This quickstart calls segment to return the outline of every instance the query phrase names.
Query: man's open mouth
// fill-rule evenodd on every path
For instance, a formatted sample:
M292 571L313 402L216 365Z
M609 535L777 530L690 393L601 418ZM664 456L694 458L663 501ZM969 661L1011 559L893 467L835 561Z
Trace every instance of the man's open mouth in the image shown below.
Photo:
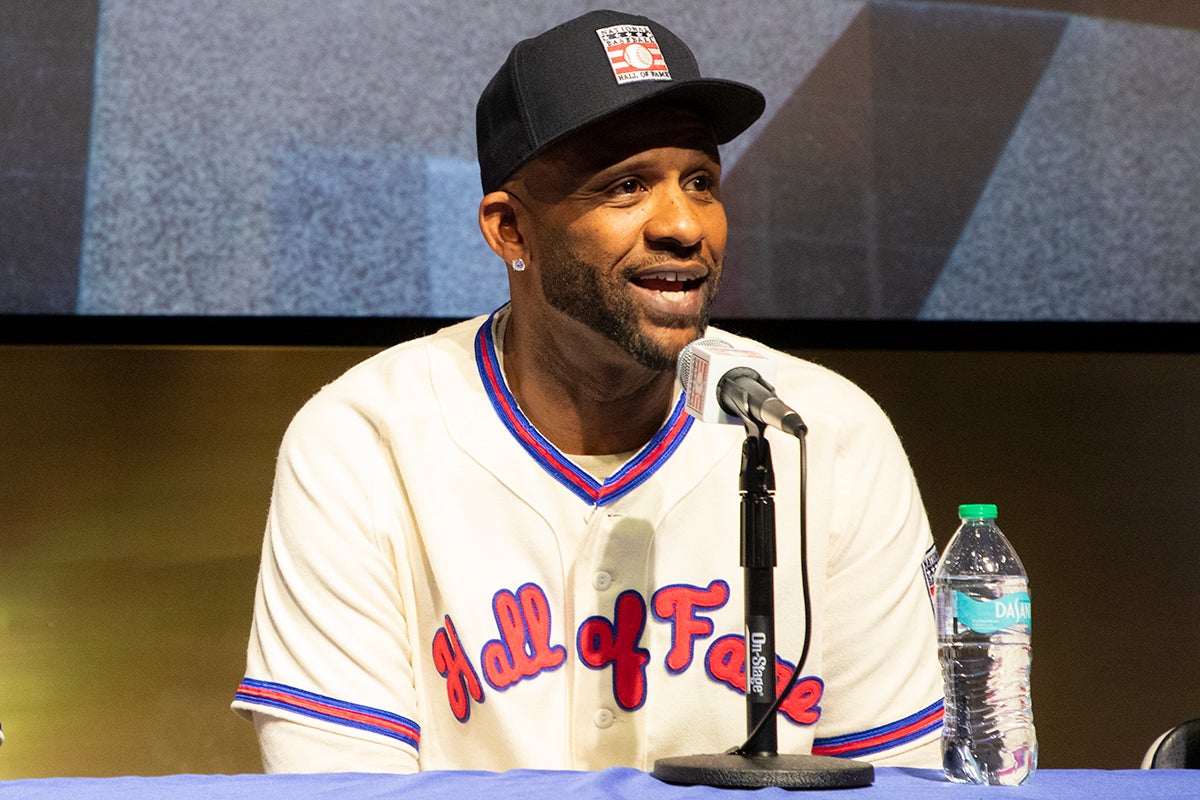
M680 293L698 290L704 282L704 278L688 274L676 272L659 271L644 274L633 278L632 282L640 288L667 293Z

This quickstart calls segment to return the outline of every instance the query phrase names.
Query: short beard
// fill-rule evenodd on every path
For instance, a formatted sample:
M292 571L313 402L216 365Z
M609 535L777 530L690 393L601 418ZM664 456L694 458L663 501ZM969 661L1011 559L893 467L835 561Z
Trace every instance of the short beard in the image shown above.
M679 348L666 349L643 333L637 308L628 294L611 286L607 292L601 282L601 272L595 265L577 257L568 251L557 237L552 236L542 260L555 265L552 269L540 271L543 295L551 306L614 342L640 365L653 371L675 371ZM710 270L709 277L701 288L706 297L698 319L690 317L660 317L655 320L660 326L692 330L692 339L702 337L708 324L710 310L716 295L716 270ZM642 267L635 264L618 276L612 276L622 287Z

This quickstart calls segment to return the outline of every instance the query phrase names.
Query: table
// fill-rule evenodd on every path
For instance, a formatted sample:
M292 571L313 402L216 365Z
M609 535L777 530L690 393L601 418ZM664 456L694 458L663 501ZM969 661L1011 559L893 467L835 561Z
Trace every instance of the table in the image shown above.
M27 779L0 781L0 800L60 800L80 798L91 800L142 800L164 798L175 800L301 800L305 798L371 800L471 800L475 798L527 800L730 800L780 800L785 797L826 798L841 800L922 800L942 798L949 800L1132 800L1136 798L1200 798L1200 770L1042 770L1023 787L977 787L948 783L938 770L877 767L874 784L866 788L798 792L779 789L736 790L666 785L644 772L628 768L612 768L597 772L515 770L503 773L435 771L411 775L374 775L351 773L311 775L180 775L149 777Z

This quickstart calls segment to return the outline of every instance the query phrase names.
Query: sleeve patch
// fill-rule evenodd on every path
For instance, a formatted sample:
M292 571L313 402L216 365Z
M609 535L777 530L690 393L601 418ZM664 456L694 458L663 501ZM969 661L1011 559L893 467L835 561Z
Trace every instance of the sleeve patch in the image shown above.
M929 597L932 599L934 594L935 576L939 559L939 555L936 544L931 544L924 557L922 563L922 569Z

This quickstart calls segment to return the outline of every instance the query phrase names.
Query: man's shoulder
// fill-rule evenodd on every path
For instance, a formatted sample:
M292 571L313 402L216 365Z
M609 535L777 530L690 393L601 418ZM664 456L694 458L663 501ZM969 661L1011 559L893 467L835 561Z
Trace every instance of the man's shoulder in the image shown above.
M766 355L774 362L777 380L782 383L799 381L818 385L825 389L865 396L865 392L852 381L831 369L794 353L778 349L769 345L751 338L731 333L711 326L707 335L728 341L737 348L752 350Z
M437 353L474 362L474 339L480 327L488 317L478 317L450 325L432 333L392 345L353 366L326 386L321 392L335 392L361 388L373 383L389 383L396 380L408 380L419 381L427 378L432 353Z
M772 382L780 398L793 407L807 420L812 415L820 414L831 421L839 420L847 424L886 421L886 416L872 397L856 383L830 368L791 352L784 351L750 338L733 334L717 328L710 328L708 335L727 340L739 348L755 350L768 356L774 362L775 376Z
M437 382L435 373L456 364L459 374L475 369L474 338L487 317L478 317L449 325L433 333L395 344L359 362L325 385L303 405L295 422L320 422L332 416L352 415L365 418L380 418L392 413L404 413L405 408L427 404Z

